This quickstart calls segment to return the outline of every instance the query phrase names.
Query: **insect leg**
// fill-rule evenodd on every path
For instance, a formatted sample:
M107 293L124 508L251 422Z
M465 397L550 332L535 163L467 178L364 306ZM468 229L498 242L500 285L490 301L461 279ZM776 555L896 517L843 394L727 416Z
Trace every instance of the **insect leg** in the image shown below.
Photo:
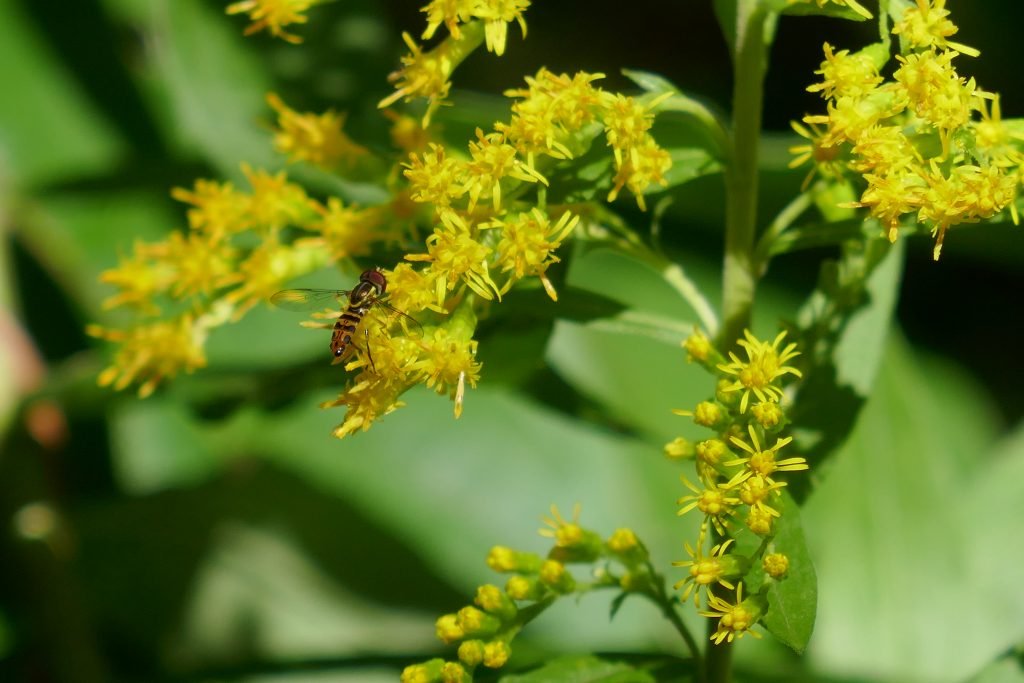
M364 334L366 341L366 354L370 362L371 367L376 374L376 370L372 355L369 337L368 330L364 325Z

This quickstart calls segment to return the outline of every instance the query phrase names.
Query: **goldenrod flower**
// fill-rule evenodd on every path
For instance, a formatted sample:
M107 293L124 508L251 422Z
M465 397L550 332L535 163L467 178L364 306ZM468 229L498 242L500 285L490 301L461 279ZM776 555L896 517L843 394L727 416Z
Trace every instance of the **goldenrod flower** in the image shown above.
M777 439L775 445L767 449L762 448L753 425L748 425L750 444L737 437L731 437L730 442L747 453L748 457L741 457L725 463L728 466L744 465L746 469L746 476L761 475L770 485L775 483L771 476L775 472L799 471L809 469L806 459L802 457L794 457L776 461L776 453L792 441L792 437L781 438Z
M193 206L186 213L190 228L209 234L215 241L251 228L250 210L251 197L236 190L229 182L222 183L197 178L193 191L182 188L173 188L171 194L174 199Z
M749 512L745 520L745 524L750 531L755 534L761 536L767 536L771 534L775 517L770 511L763 506L749 508Z
M870 55L863 53L850 54L850 50L841 50L837 53L827 41L823 47L825 59L821 64L821 68L814 72L823 76L823 82L806 87L808 92L821 92L824 97L831 98L838 96L860 97L869 93L884 80L878 73L878 69Z
M613 181L614 185L606 198L610 203L616 199L620 190L625 186L633 193L641 210L647 210L643 194L652 183L667 187L667 180L664 175L673 166L670 154L656 143L652 137L647 136L641 145L630 148L622 158Z
M820 8L831 2L833 4L840 6L846 6L866 19L872 19L873 15L855 0L787 0L787 4L808 3L814 2Z
M348 258L367 255L373 242L394 236L379 231L383 218L383 212L380 207L361 208L353 206L345 206L338 197L329 197L326 206L314 202L313 207L320 218L303 226L307 230L319 234L315 237L305 237L296 241L296 247L318 247L326 250L332 260L339 261Z
M751 475L748 471L742 471L725 485L729 489L736 488L739 499L745 504L760 511L772 517L780 517L781 513L767 502L771 495L780 496L780 491L787 483L775 481L760 473Z
M515 21L519 24L523 37L526 37L527 27L523 14L530 4L530 0L478 0L472 15L484 21L487 50L501 56L504 52L506 45L508 23Z
M423 119L423 127L429 125L431 115L447 97L451 86L449 79L456 66L472 49L466 40L467 32L460 35L460 39L450 38L431 51L425 52L415 42L408 33L401 34L411 53L401 58L402 68L389 76L389 81L396 83L396 91L379 102L378 107L385 108L399 100L409 101L422 96L430 101Z
M432 0L420 10L427 14L427 26L421 37L425 40L431 39L439 26L444 24L452 36L457 39L461 37L459 24L464 23L473 18L475 9L478 4L478 0Z
M535 577L517 576L510 577L506 583L505 590L510 597L516 600L539 600L545 594L546 590L545 586Z
M727 488L718 484L713 484L700 489L693 485L685 476L681 476L682 483L692 491L693 495L684 496L675 501L682 506L676 513L680 516L696 508L700 510L705 516L706 520L710 521L720 533L724 533L725 528L729 526L730 520L740 502L738 498L730 495Z
M743 362L732 352L728 353L732 363L719 365L718 369L728 375L736 376L736 381L727 389L731 391L743 391L740 409L741 414L746 411L751 393L761 401L780 401L783 391L772 383L788 373L801 378L800 370L784 364L799 354L796 350L796 343L791 343L780 351L779 346L787 333L783 330L771 343L759 341L749 330L744 330L745 338L737 343L745 350L748 360Z
M426 240L427 254L407 254L406 259L410 261L430 261L434 276L437 305L443 304L446 292L454 289L459 280L463 280L475 293L485 299L500 298L501 292L490 276L488 261L492 249L477 240L465 220L452 212L447 212L441 215L442 222Z
M466 386L475 387L479 379L481 363L476 361L477 341L472 339L467 333L443 327L437 327L420 342L421 349L420 358L410 366L410 371L417 374L427 386L440 394L449 393L454 402L454 411L456 418L461 415L465 390Z
M695 606L700 607L700 589L708 587L713 584L719 584L731 590L735 590L736 586L730 579L739 579L745 574L749 566L749 561L733 554L727 555L726 551L733 542L732 538L712 547L710 552L706 557L703 553L704 535L703 528L698 540L696 551L687 541L683 546L691 559L687 561L672 561L672 567L688 568L688 576L674 584L674 589L678 590L684 586L680 600L686 602L692 593Z
M514 550L504 546L493 546L489 552L486 561L488 567L497 572L504 573L514 572L530 574L538 572L542 563L542 559L534 553Z
M273 175L262 169L253 170L248 164L242 164L242 170L253 189L248 206L248 216L254 228L276 230L292 225L300 224L313 216L313 204L302 187L289 181L284 170Z
M502 640L497 640L486 643L484 649L484 656L482 662L485 667L492 668L499 668L505 665L511 655L511 651L508 643Z
M452 201L459 198L465 194L466 170L465 162L447 157L446 149L441 145L430 143L428 151L421 154L410 154L408 163L403 164L403 174L410 183L410 197L416 202L432 204L439 215L451 206Z
M466 636L459 622L458 615L454 614L447 614L438 618L435 623L435 631L438 638L444 643L449 644L458 641Z
M789 566L789 559L784 553L769 553L764 556L762 563L762 567L767 575L776 580L781 580L787 575Z
M305 161L324 168L342 167L350 170L362 157L370 154L366 148L353 142L343 131L345 116L329 110L321 114L299 113L289 108L276 93L268 93L266 99L278 115L278 128L274 135L274 148L293 162Z
M440 677L441 683L469 683L471 680L471 676L463 667L459 662L445 662L441 668Z
M238 285L225 295L225 300L236 306L234 319L238 320L252 307L267 300L288 282L299 275L310 272L326 265L327 254L315 246L300 247L281 244L276 237L271 237L254 249L247 258L238 264L233 280Z
M206 357L203 348L212 321L205 318L198 318L189 312L174 319L144 324L123 330L105 328L97 325L90 325L86 331L92 336L115 342L119 345L112 364L100 373L98 380L100 386L112 385L117 390L123 390L132 383L139 382L138 394L140 398L148 397L163 380L172 378L182 371L189 373L206 365Z
M904 37L914 48L936 48L953 50L969 56L977 57L980 53L977 49L946 39L958 32L958 28L948 17L949 11L945 9L945 0L916 0L916 6L906 8L902 18L895 23L891 33Z
M565 594L570 593L575 589L576 583L573 576L560 561L550 559L543 562L538 575L541 582L553 591L559 594Z
M753 595L743 600L743 586L741 583L736 590L735 605L713 594L709 594L709 611L701 612L703 616L719 619L718 630L709 638L718 645L724 641L731 642L749 632L756 638L762 637L757 632L750 630L764 614L768 608L767 600L762 595Z
M948 139L951 132L967 124L973 110L977 92L974 79L967 80L959 76L952 65L952 60L958 53L925 51L921 53L895 57L902 64L893 75L894 80L904 87L909 97L910 107L915 114L933 125L939 132L942 138L944 155L949 153Z
M492 635L500 629L502 624L500 619L473 606L466 606L459 610L456 615L458 627L466 637L484 637Z
M477 666L483 661L484 653L484 643L482 640L475 639L471 640L466 640L460 643L457 653L459 659L461 663L472 668Z
M791 146L788 151L795 156L788 164L789 168L794 169L810 161L812 165L801 186L801 190L806 190L814 176L819 173L824 179L833 180L841 177L846 167L846 162L843 157L843 151L839 144L827 130L822 130L816 123L809 123L806 127L797 121L790 121L791 128L800 136L808 140L808 144L803 144Z
M267 28L273 36L278 37L295 44L302 42L302 38L297 35L289 33L283 30L286 25L307 23L308 19L304 13L311 7L319 3L323 0L243 0L229 5L225 11L229 14L247 13L252 22L244 31L244 35L250 35Z
M435 658L423 663L414 664L404 668L400 677L401 683L436 683L439 679L446 662L440 658Z
M566 210L553 225L548 216L535 207L530 212L495 220L483 227L500 228L501 236L496 248L497 262L502 272L512 273L500 291L507 292L516 280L528 275L537 276L543 284L548 295L553 301L557 301L557 292L545 274L548 266L560 260L554 253L574 230L579 221L579 216L574 216Z
M476 132L477 142L469 142L470 160L466 164L466 180L464 186L470 197L468 210L472 212L480 199L491 198L495 212L501 211L501 181L506 178L511 178L526 182L539 182L547 186L547 180L538 172L519 160L515 148L508 144L501 133L484 134L482 130L477 127Z

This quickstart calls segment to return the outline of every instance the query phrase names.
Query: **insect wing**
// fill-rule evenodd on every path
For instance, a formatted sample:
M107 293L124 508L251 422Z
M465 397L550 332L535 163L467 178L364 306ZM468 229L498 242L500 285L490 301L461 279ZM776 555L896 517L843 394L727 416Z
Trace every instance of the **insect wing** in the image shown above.
M331 305L349 296L350 292L346 290L316 289L287 289L275 293L270 299L271 304L280 308L293 311L308 311Z
M422 334L423 328L422 324L420 323L414 318L400 310L382 301L377 300L376 305L386 309L392 313L403 318L414 325L417 330Z

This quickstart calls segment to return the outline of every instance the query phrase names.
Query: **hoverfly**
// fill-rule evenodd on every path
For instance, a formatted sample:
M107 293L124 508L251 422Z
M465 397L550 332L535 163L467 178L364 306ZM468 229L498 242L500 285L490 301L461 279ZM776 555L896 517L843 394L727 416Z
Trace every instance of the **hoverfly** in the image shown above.
M287 310L300 311L309 311L325 305L332 300L340 300L346 297L349 301L333 326L330 348L335 359L341 360L350 347L362 350L353 340L357 327L373 306L381 306L409 320L422 330L420 323L403 312L389 305L382 300L387 288L386 276L378 269L368 269L361 273L359 281L352 290L312 289L288 289L277 292L269 300L274 305ZM364 335L366 342L365 352L372 368L376 371L369 343L369 331L364 327Z

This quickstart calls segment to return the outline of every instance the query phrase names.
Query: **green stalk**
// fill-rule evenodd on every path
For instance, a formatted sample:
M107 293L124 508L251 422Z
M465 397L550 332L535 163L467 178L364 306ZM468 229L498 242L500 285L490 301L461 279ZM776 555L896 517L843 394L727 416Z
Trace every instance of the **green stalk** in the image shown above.
M758 150L761 128L766 40L766 13L758 0L737 0L737 31L734 57L733 128L733 154L725 175L727 196L725 250L723 276L723 323L718 339L720 348L727 349L742 335L743 329L749 326L757 279L753 253L757 208L758 180Z

